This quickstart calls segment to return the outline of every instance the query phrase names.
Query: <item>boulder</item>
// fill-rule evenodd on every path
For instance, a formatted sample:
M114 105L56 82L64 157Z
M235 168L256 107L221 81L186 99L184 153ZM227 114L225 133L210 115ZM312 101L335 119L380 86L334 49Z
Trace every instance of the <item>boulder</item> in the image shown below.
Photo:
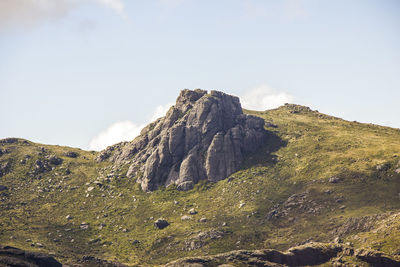
M193 215L197 214L197 211L193 208L191 208L189 211L190 216L191 215Z
M0 191L3 191L8 190L8 187L3 185L0 185Z
M64 154L64 155L71 158L77 158L78 157L78 153L71 151L69 151Z
M342 179L341 178L336 176L331 176L333 177L330 177L328 181L330 182L328 183L337 183L341 181Z
M182 222L183 221L191 220L192 218L192 217L187 215L183 215L181 218Z
M200 222L207 222L207 218L203 217L198 220Z
M9 153L9 150L8 149L4 149L0 148L0 156L4 155L5 154Z
M187 191L193 189L193 182L191 181L187 181L182 183L181 183L177 185L177 190L182 191Z
M46 157L48 160L50 164L55 165L60 165L62 163L62 159L58 157L55 155L50 155Z
M159 229L163 229L167 227L168 225L169 227L169 223L164 219L160 219L162 218L158 219L154 222L154 226Z

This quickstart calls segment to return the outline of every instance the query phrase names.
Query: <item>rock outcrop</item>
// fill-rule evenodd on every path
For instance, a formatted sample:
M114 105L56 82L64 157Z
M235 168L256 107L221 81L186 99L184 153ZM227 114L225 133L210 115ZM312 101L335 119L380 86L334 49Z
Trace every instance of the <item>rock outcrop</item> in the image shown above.
M164 266L169 267L194 266L192 267L218 266L222 264L230 264L244 266L302 266L317 265L322 264L337 256L343 249L341 246L330 244L314 243L292 248L285 252L270 249L258 250L237 250L211 256L195 257L180 259L167 264Z
M391 267L400 266L400 262L394 259L389 256L379 252L371 250L367 250L355 251L351 246L328 243L309 243L299 246L291 248L284 252L272 249L254 250L239 250L208 256L190 257L176 260L165 265L165 267L195 267L218 266L266 266L276 267L295 266L311 266L325 264L331 266L351 266L345 261L344 257L353 262L357 259L372 266L381 267Z
M10 171L11 167L11 164L8 162L2 162L4 163L0 163L0 177L4 176L6 174Z
M0 246L0 266L18 266L41 267L60 267L63 265L52 257L48 255L41 253L26 251L16 248L8 246Z
M198 89L196 90L182 90L175 105L169 109L165 117L159 119L143 129L140 136L130 142L121 143L103 150L98 157L98 161L109 160L117 164L122 164L127 162L131 164L127 174L131 178L136 178L141 184L142 189L146 191L152 191L161 186L168 186L175 183L179 190L189 190L200 180L218 181L225 178L234 172L238 170L245 156L255 151L267 141L267 133L264 127L264 120L254 116L243 114L239 98L216 91L211 91L208 95L207 91Z

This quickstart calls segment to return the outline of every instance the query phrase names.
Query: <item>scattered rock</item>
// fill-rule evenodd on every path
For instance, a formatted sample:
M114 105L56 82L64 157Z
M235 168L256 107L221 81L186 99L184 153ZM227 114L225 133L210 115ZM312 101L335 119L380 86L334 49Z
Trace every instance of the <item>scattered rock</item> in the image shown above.
M207 222L207 218L203 217L199 219L199 222Z
M334 239L334 243L337 244L343 243L343 241L339 238L341 237L337 237Z
M88 187L86 191L89 192L90 192L95 188L91 186L92 187Z
M289 217L293 216L296 217L298 213L306 213L311 215L315 215L319 214L324 207L322 203L317 202L311 198L309 196L308 192L303 192L305 193L295 194L290 196L284 203L275 205L271 211L265 216L266 220L276 219L280 218Z
M385 170L389 169L390 166L387 164L380 164L378 165L374 168L378 171L387 171Z
M132 245L136 245L140 243L140 241L135 239L135 240L132 241Z
M10 171L11 167L11 164L8 162L2 162L4 163L0 163L0 177L4 176L6 174Z
M201 232L196 235L185 241L185 250L188 251L195 250L200 248L206 245L209 241L209 240L213 240L222 238L225 234L225 233L226 232L218 230L212 229L211 230L203 232Z
M183 215L181 218L182 221L191 220L192 218L192 217L187 215Z
M0 148L0 156L4 155L5 154L9 153L9 150L8 149L4 149Z
M83 256L81 260L79 262L83 264L79 265L80 266L90 266L109 267L127 267L126 265L110 261L104 260L93 256L85 255L87 256Z
M68 214L65 218L68 220L73 219L73 216L69 215Z
M167 227L168 225L169 227L169 223L164 219L160 219L162 218L158 219L154 222L154 226L159 229L163 229Z
M193 189L194 186L192 181L186 181L184 182L183 182L177 185L177 190L182 191L187 191Z
M78 153L71 151L69 151L64 154L64 155L71 158L77 158L78 157Z
M330 177L328 181L330 182L328 183L337 183L341 181L342 179L341 178L336 176L331 176L333 177Z
M214 239L218 239L222 238L225 234L226 232L224 231L213 229L210 230L205 232L200 232L197 236L197 237L199 240Z
M0 191L3 191L8 190L8 187L3 185L0 185Z
M102 240L99 238L93 238L95 239L90 239L88 242L88 244L92 244L100 242Z
M1 139L0 142L0 144L9 144L16 143L20 140L17 138L4 138L6 139Z
M194 208L192 208L188 211L190 215L194 215L198 213Z
M54 165L58 165L62 164L62 162L63 160L55 155L50 155L46 157L48 159L49 163Z
M383 215L377 215L358 217L353 217L348 219L348 220L332 231L332 234L339 236L344 236L351 233L358 232L365 232L369 231L375 227L376 225L376 221L384 219L387 215L381 214Z
M103 185L103 183L101 182L96 180L96 181L93 182L94 184L100 187L104 186Z
M52 170L52 168L47 160L39 160L39 159L35 161L34 169L34 173L36 174L41 173Z
M85 222L82 222L80 226L81 229L85 230L89 228L89 224Z

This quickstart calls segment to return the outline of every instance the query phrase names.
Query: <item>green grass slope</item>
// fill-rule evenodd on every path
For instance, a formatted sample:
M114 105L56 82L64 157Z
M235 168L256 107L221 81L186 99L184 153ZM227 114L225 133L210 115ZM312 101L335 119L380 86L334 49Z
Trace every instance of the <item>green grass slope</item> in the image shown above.
M325 115L298 105L286 105L276 109L263 112L245 111L250 114L264 118L267 123L266 129L270 131L270 138L268 143L244 162L243 168L226 179L217 183L199 183L193 190L181 192L172 187L149 193L142 192L135 181L125 177L128 166L116 167L109 162L97 163L94 159L97 153L72 148L37 144L20 139L13 143L1 143L0 166L6 167L0 179L0 185L7 187L0 192L0 244L50 253L63 263L75 262L86 254L131 265L159 265L183 257L215 254L237 249L253 249L270 248L283 250L310 241L328 242L337 237L359 249L370 247L398 258L400 243L399 212L400 206L400 130L374 125L351 122ZM43 172L35 171L37 159L45 163L51 154L63 160L61 164L49 164L49 168ZM159 218L165 218L171 225L161 230L154 227L154 221ZM65 152L76 152L78 156L73 158L67 156ZM197 214L188 214L193 207Z

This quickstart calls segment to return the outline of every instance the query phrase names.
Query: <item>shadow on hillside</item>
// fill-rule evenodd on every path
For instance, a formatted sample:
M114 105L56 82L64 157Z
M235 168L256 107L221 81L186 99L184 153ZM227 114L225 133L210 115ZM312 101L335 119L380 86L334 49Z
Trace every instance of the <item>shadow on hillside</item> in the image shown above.
M249 168L255 165L262 166L267 166L274 165L277 161L277 157L272 153L287 145L287 142L283 140L277 135L273 132L267 130L267 136L265 144L262 146L255 152L246 156L241 169Z

